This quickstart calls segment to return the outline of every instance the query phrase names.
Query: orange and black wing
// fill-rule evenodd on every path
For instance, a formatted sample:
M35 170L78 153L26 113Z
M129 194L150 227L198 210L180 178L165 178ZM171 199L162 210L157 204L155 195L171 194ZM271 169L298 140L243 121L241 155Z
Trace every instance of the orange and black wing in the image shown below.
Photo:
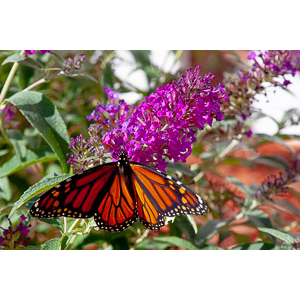
M90 169L81 173L75 175L63 181L42 195L33 205L30 210L30 214L35 217L40 218L60 217L61 216L77 218L89 218L94 215L102 200L105 196L113 183L117 169L116 163L108 163Z
M125 176L122 176L118 173L117 173L112 184L110 188L105 195L95 214L95 221L99 228L108 231L114 232L118 231L118 232L122 231L137 221L138 217L136 197L135 198L134 192L131 185L131 182L127 179L129 174L125 174Z
M132 180L138 199L138 211L141 222L147 227L153 230L159 230L164 224L164 216L177 216L185 214L195 214L200 215L204 214L208 211L208 207L200 197L184 184L168 175L148 166L137 163L132 163L130 164L132 171Z

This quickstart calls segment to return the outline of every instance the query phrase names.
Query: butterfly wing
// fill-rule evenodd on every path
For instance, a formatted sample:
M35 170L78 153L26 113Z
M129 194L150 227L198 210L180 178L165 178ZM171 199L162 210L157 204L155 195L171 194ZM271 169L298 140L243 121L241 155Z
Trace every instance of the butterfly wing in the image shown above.
M34 217L40 218L59 217L61 216L77 218L89 218L93 216L105 195L110 188L113 182L117 169L116 163L108 163L90 169L81 173L75 175L63 181L42 195L33 205L30 210L30 214Z
M105 195L95 214L95 221L99 228L108 231L114 232L118 232L122 231L137 221L138 217L136 197L134 194L133 189L131 183L128 179L128 174L121 175L118 171L111 186L107 193Z
M137 163L132 163L130 164L132 171L132 180L139 200L138 203L138 210L141 221L145 226L155 231L164 225L164 216L177 216L185 214L195 214L200 215L205 214L209 209L199 195L195 194L191 189L179 181L160 171L145 165Z

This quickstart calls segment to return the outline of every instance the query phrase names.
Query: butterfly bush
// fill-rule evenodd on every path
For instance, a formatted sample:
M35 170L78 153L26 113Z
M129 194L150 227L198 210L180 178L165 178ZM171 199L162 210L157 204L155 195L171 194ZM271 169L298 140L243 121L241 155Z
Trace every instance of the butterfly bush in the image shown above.
M136 107L128 105L124 100L119 99L119 94L108 88L103 89L108 98L108 104L98 104L97 108L86 118L90 121L96 121L96 124L92 124L89 130L89 139L85 139L81 136L72 139L70 149L75 153L70 156L69 163L73 165L75 170L84 170L97 162L109 159L103 154L109 152L111 157L116 159L116 153L121 149L126 150L129 157L134 161L153 166L164 171L167 165L167 159L176 162L180 160L184 162L191 153L193 143L196 139L196 131L204 129L206 125L212 126L213 122L222 120L225 114L220 109L224 101L228 99L223 85L211 86L211 82L214 77L211 73L200 76L200 67L198 66L194 71L190 68L186 70L186 75L182 74L180 80L159 87L155 92L150 94L144 101ZM92 157L91 161L87 161L86 157Z
M252 62L251 69L245 68L238 71L236 76L232 76L224 81L225 89L229 98L229 102L224 107L224 111L226 115L232 117L236 120L235 125L228 129L228 137L233 138L244 135L251 138L252 131L247 129L245 125L246 120L250 117L253 110L251 106L254 101L257 101L256 96L260 94L265 95L268 89L278 87L287 88L291 83L287 76L295 76L296 72L300 70L300 51L294 51L286 50L282 51L278 50L271 50L269 51L252 51L248 57L248 60Z
M0 227L1 231L2 229L2 234L0 237L0 249L12 250L15 249L21 249L25 246L26 246L29 239L28 235L30 231L30 225L25 226L24 221L28 218L23 215L20 216L20 220L18 225L15 229L8 215L4 215L8 219L9 225L10 226L6 229Z

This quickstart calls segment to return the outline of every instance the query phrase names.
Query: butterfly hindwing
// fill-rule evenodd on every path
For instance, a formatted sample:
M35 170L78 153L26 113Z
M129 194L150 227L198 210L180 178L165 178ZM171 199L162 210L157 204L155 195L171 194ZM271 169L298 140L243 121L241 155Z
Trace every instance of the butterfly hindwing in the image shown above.
M110 164L101 165L75 175L63 181L45 193L35 202L30 210L30 214L35 217L40 218L59 217L61 216L77 218L88 218L93 216L99 204L112 184L113 179L117 168L115 163L108 163Z
M139 163L131 163L131 167L133 172L133 178L134 186L136 187L139 198L141 202L145 202L148 209L143 209L143 211L154 211L153 214L155 218L156 214L160 221L162 216L177 216L185 214L195 214L202 215L208 211L208 207L200 197L184 184L168 175L155 169ZM151 218L147 218L148 222L149 222ZM145 196L141 197L142 193Z
M105 195L98 208L95 214L95 221L99 228L108 231L122 231L137 221L138 217L135 195L134 195L130 186L130 182L127 181L125 176L121 176L120 172L117 172L113 182L109 190Z

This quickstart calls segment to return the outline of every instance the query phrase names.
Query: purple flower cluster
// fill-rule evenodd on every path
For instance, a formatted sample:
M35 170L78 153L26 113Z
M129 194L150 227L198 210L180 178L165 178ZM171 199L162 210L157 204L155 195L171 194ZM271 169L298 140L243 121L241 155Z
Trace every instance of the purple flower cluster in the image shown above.
M9 228L5 229L1 227L0 228L3 231L1 236L0 237L0 249L12 250L15 249L21 249L26 246L29 239L28 234L30 230L29 227L32 225L29 225L25 226L23 222L27 219L24 215L20 215L20 221L17 227L15 228L14 228L12 223L7 214L5 216L8 220L9 224Z
M9 103L2 109L0 109L0 114L2 115L4 123L4 127L7 128L17 128L19 124L19 121L14 118L17 113L17 108L11 104Z
M247 59L253 61L251 69L244 68L238 71L236 76L232 76L226 80L224 82L229 99L228 105L225 105L224 110L226 116L233 117L236 121L234 126L229 127L227 133L230 138L237 138L245 135L249 137L252 135L252 131L248 129L245 123L252 111L251 106L254 100L256 102L256 95L261 94L266 95L266 90L271 87L286 87L291 83L287 78L288 74L294 76L296 72L300 70L300 51L275 51L272 50L268 51L263 51L251 52ZM265 84L267 83L271 84L268 86Z
M110 152L112 157L116 158L114 153L122 148L126 151L133 161L145 163L164 171L167 165L166 159L177 161L184 161L191 153L191 145L196 139L195 135L197 130L202 130L207 125L212 126L214 120L219 121L223 119L223 114L220 109L223 102L228 99L223 85L219 84L216 88L211 86L211 80L215 77L211 74L207 74L203 77L199 76L200 67L196 67L194 71L187 69L186 75L182 75L178 82L174 81L170 84L160 87L136 108L128 106L124 100L118 100L119 95L110 89L105 89L110 103L106 105L101 104L86 118L98 122L100 139L96 140L98 144L102 146L103 151ZM85 149L92 144L92 135L89 140L80 140L73 139L71 149L80 148ZM82 153L75 152L70 162L76 169L81 168L85 169L82 163ZM103 152L100 157L105 160Z
M36 54L36 50L25 50L25 52L24 56L27 57L28 55L32 55ZM51 50L39 50L40 53L43 54L47 53L51 53Z
M186 75L181 74L181 78L178 82L174 81L170 84L160 87L148 97L145 97L146 101L140 104L134 112L130 120L119 146L123 145L132 160L154 166L163 171L167 167L167 162L165 158L173 159L175 163L180 160L184 162L191 153L192 148L192 144L196 139L195 135L197 129L202 130L207 125L212 126L213 120L219 121L223 119L223 114L220 110L221 103L228 98L221 83L216 87L211 87L211 80L215 77L211 74L207 74L203 77L199 76L200 68L198 65L194 71L187 69Z

